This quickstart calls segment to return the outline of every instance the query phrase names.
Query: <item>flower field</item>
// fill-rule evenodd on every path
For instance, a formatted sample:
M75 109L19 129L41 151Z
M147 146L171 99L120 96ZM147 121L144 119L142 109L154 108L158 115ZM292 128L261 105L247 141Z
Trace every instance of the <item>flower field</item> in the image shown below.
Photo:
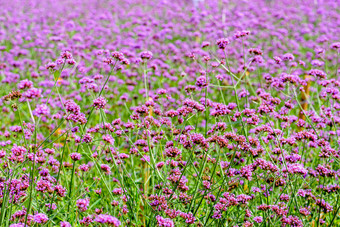
M196 226L261 227L340 226L340 91L340 2L336 0L210 0L202 1L180 0L18 0L8 1L0 0L0 104L2 111L0 122L0 226L11 227L144 226Z

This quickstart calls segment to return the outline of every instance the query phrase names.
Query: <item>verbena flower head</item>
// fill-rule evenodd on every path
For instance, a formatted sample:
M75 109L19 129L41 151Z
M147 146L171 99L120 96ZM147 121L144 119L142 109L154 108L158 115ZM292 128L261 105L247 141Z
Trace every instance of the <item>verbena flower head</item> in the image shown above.
M101 214L97 216L94 221L99 223L106 224L110 226L114 226L117 227L121 225L121 223L117 218L110 215L105 214Z
M163 218L163 217L159 215L157 216L156 217L157 221L157 225L159 226L168 227L173 227L175 226L173 221L169 218Z
M93 102L93 106L97 109L104 109L107 103L107 100L103 97L100 97L96 98Z
M140 57L143 59L150 60L153 56L152 52L148 51L144 51L140 53Z
M230 42L228 38L220 38L222 39L218 39L216 42L217 45L219 49L225 49L226 47Z
M71 153L70 156L73 161L79 161L81 158L81 154L77 153Z
M49 220L46 214L42 213L38 213L33 216L33 221L36 223L40 224L44 224Z
M50 115L50 109L47 105L43 104L39 105L38 104L36 108L33 112L33 114L39 117L42 116L46 116Z
M78 199L76 203L76 205L78 208L80 212L85 212L88 208L90 201L90 199L88 198L84 199Z

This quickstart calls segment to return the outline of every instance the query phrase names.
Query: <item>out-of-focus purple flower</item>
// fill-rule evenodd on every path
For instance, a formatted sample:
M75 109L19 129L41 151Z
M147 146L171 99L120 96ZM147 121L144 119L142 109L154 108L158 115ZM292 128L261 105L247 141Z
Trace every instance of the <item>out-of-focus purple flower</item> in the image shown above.
M196 82L196 86L200 88L204 88L208 86L207 79L206 81L206 76L201 76L197 78Z
M33 82L26 79L21 81L20 81L17 87L18 87L18 89L24 90L24 89L33 87Z
M148 51L144 51L140 53L140 57L143 59L144 59L148 60L152 58L153 56L152 52Z
M40 117L41 116L48 116L50 113L50 109L47 105L43 104L38 104L35 110L33 110L33 115Z
M94 221L100 223L104 224L108 224L109 226L113 226L117 227L121 225L121 223L117 218L110 215L105 214L101 214L97 216Z
M226 47L230 42L228 38L220 38L222 39L218 39L216 42L217 45L219 49L225 49Z
M292 61L296 58L292 55L294 54L288 53L284 54L282 57L283 61Z
M39 214L35 214L33 217L33 221L40 224L44 224L49 220L46 214L42 213L37 213Z
M111 173L111 170L110 166L109 166L105 164L101 164L101 166L100 166L103 171L108 175Z
M102 138L106 143L113 145L115 141L113 137L111 135L107 134L108 135L103 135Z
M203 44L201 45L203 49L204 48L210 46L210 42L205 41L201 43Z
M42 89L38 89L33 87L29 89L23 93L23 96L29 99L33 99L41 97L42 91Z
M79 114L80 112L80 107L72 100L67 100L64 104L65 107L68 113L69 112L75 114Z
M242 31L238 31L234 33L234 38L236 39L244 37L250 35L250 31L244 30Z
M253 218L254 222L258 223L262 223L263 221L263 220L262 216L258 216Z
M85 212L88 208L90 201L90 199L88 198L84 199L78 199L76 203L76 204L78 208L81 212Z
M71 153L70 156L73 161L77 161L81 159L81 154L79 153Z
M330 46L331 49L338 50L340 49L340 42L334 42L336 43L332 43Z
M321 79L325 79L326 77L326 73L321 70L317 69L311 69L308 73L308 75L311 75L317 77Z
M72 227L70 223L66 221L62 221L61 223L60 221L60 227Z
M175 226L173 221L169 218L163 218L163 217L159 215L157 216L156 217L157 221L157 225L159 226L166 227L173 227Z

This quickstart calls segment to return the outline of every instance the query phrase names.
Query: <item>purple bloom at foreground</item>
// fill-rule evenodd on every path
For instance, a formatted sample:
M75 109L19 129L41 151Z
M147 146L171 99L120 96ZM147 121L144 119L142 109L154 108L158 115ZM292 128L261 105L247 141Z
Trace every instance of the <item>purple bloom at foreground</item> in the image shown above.
M169 218L163 218L162 216L158 215L157 217L156 215L157 222L157 226L168 227L173 227L175 226L173 221Z
M208 86L208 84L205 76L201 76L197 78L196 82L196 86L200 88L203 88Z
M286 217L284 216L282 219L282 223L285 224L284 226L286 226L286 224L291 225L289 226L302 227L304 226L301 220L296 216L292 216Z
M103 97L100 97L96 98L93 102L93 106L97 109L101 109L105 108L106 103L107 105L107 100Z
M84 135L82 141L85 143L90 143L92 140L93 139L91 135L87 133L87 134Z
M121 223L117 218L110 215L105 214L101 214L97 216L94 221L99 223L103 223L108 224L108 225L117 227L121 225Z
M43 224L47 222L49 220L46 214L40 213L36 214L33 216L33 221L37 223Z
M79 114L80 112L80 107L72 100L67 100L64 104L65 108L67 111L68 112L75 114Z

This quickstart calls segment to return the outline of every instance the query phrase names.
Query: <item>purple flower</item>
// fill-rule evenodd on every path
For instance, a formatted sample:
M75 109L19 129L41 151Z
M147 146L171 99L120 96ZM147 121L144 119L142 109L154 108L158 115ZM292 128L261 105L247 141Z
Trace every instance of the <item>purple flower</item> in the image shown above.
M313 60L312 59L311 65L312 63L312 66L316 67L320 67L324 65L324 62L317 59Z
M252 48L248 50L250 54L259 55L263 55L263 53L260 49L256 48Z
M57 64L53 62L51 62L46 65L46 69L52 69L52 70L56 68L57 66Z
M262 216L256 216L258 217L254 217L253 220L257 223L262 223L263 221L263 220Z
M205 41L201 43L203 44L201 45L203 49L204 48L210 46L210 42Z
M280 64L282 61L283 60L279 57L275 56L274 59L276 63L276 64Z
M85 143L89 143L92 142L93 137L89 134L87 132L83 137L82 141Z
M68 51L63 51L60 56L61 58L68 59L72 59L73 58L71 53Z
M307 216L311 214L311 212L309 211L310 210L304 207L302 208L300 208L299 211L302 215Z
M201 76L197 78L196 82L196 86L200 88L204 88L208 86L207 79L206 81L206 76Z
M244 37L250 35L250 31L244 30L242 31L238 31L234 33L234 38L236 39Z
M340 49L340 42L334 42L336 43L332 43L330 46L331 49L338 50Z
M84 199L78 199L76 203L76 205L81 212L85 212L88 208L90 201L90 199L88 198Z
M72 227L70 223L66 221L62 221L61 223L60 221L60 227Z
M144 59L148 60L152 58L153 56L152 52L148 51L144 51L140 53L140 57L143 59Z
M230 42L228 38L220 38L222 39L218 39L216 42L217 45L219 49L225 49L226 47Z
M109 144L113 145L115 141L113 137L111 135L107 134L102 136L103 141L104 141Z
M40 213L36 214L33 216L33 221L40 224L44 224L49 220L46 214Z
M93 106L97 109L104 109L106 104L107 104L107 100L103 97L100 97L96 98L93 102Z
M109 226L113 226L117 227L121 225L121 223L117 218L110 215L105 214L101 214L97 216L94 221L99 223L108 224Z
M291 53L287 53L285 54L284 54L282 58L284 62L285 61L293 61L295 59L293 55Z
M89 169L89 165L85 164L83 164L79 166L79 169L84 172L87 172Z
M81 154L77 153L71 153L70 156L73 161L77 161L81 159Z
M173 221L169 218L163 218L162 216L158 215L156 217L157 221L157 225L159 226L166 227L173 227L175 226Z
M326 77L326 73L321 70L317 69L311 69L308 73L308 75L311 75L317 77L321 79L325 79Z
M75 114L79 114L80 112L80 107L72 100L67 100L64 104L65 107L67 112L69 112Z
M23 93L23 96L27 98L28 99L33 99L41 97L42 91L41 89L33 88L29 88L28 90Z
M105 164L101 164L100 168L101 166L101 168L107 175L111 173L111 169L110 166L109 166Z
M39 106L38 104L35 110L33 110L33 115L40 117L42 116L46 116L50 115L50 109L47 105L43 104L39 104Z
M21 81L20 81L18 85L18 89L24 90L24 89L33 87L33 82L26 79Z

